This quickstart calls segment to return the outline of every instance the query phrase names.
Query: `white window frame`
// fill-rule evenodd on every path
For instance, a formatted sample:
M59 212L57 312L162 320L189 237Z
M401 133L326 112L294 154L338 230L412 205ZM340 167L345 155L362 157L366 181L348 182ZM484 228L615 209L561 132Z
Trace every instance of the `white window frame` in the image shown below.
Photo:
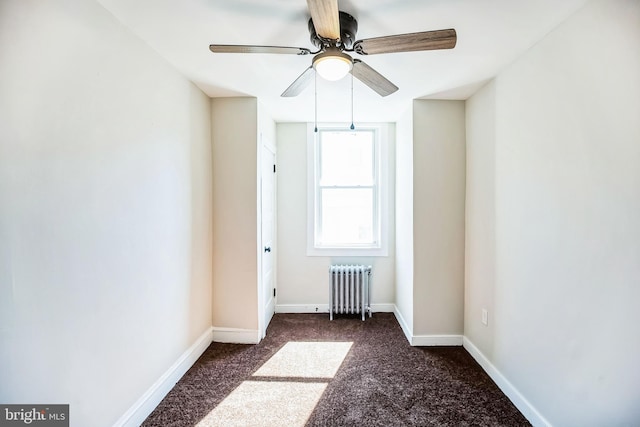
M316 246L316 238L318 207L319 155L319 144L314 123L309 123L307 127L307 256L388 256L390 241L389 224L389 127L385 123L356 125L356 130L373 130L375 137L375 147L374 158L377 163L377 190L374 195L377 200L377 208L373 215L378 215L373 221L379 223L378 245L374 247L369 246L365 247L352 246L348 247L322 247ZM349 124L324 124L318 126L318 130L349 130Z

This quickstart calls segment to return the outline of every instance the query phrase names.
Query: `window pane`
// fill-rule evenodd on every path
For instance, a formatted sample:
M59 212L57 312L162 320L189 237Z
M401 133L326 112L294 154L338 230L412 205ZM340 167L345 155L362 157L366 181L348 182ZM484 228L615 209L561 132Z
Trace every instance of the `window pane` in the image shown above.
M370 187L360 189L322 189L320 194L321 212L321 227L320 246L328 246L369 245L375 243L373 227L373 191Z
M352 132L328 131L321 131L320 138L320 183L324 186L341 185L345 186L356 185L371 185L374 179L373 156L373 132L367 131Z

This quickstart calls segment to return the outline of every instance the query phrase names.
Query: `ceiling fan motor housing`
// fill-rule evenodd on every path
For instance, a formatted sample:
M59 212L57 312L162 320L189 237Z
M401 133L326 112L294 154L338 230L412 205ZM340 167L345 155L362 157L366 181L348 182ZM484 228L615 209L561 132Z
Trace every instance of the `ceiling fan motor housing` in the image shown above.
M356 35L358 27L357 21L354 17L347 13L340 11L339 13L340 29L341 40L340 41L339 48L351 49L356 39ZM323 49L331 45L327 43L328 41L324 40L317 35L312 19L309 19L308 26L310 34L310 42L319 49Z

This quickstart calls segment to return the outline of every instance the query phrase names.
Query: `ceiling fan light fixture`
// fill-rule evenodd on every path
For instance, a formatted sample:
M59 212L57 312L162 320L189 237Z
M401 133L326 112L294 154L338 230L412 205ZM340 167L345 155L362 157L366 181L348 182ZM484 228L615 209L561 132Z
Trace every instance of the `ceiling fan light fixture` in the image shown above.
M336 48L330 48L325 51L315 56L313 60L313 67L320 76L325 79L331 81L339 80L346 76L351 70L353 66L353 61L351 57Z

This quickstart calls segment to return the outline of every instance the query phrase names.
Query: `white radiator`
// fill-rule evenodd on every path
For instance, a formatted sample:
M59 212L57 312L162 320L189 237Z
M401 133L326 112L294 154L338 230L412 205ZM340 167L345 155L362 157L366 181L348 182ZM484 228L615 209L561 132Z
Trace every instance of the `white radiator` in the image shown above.
M365 319L365 313L368 311L371 318L371 312L369 296L371 277L371 266L357 265L331 265L329 271L330 305L329 303L330 315L330 319L333 320L333 314L346 314L361 313L363 322Z

